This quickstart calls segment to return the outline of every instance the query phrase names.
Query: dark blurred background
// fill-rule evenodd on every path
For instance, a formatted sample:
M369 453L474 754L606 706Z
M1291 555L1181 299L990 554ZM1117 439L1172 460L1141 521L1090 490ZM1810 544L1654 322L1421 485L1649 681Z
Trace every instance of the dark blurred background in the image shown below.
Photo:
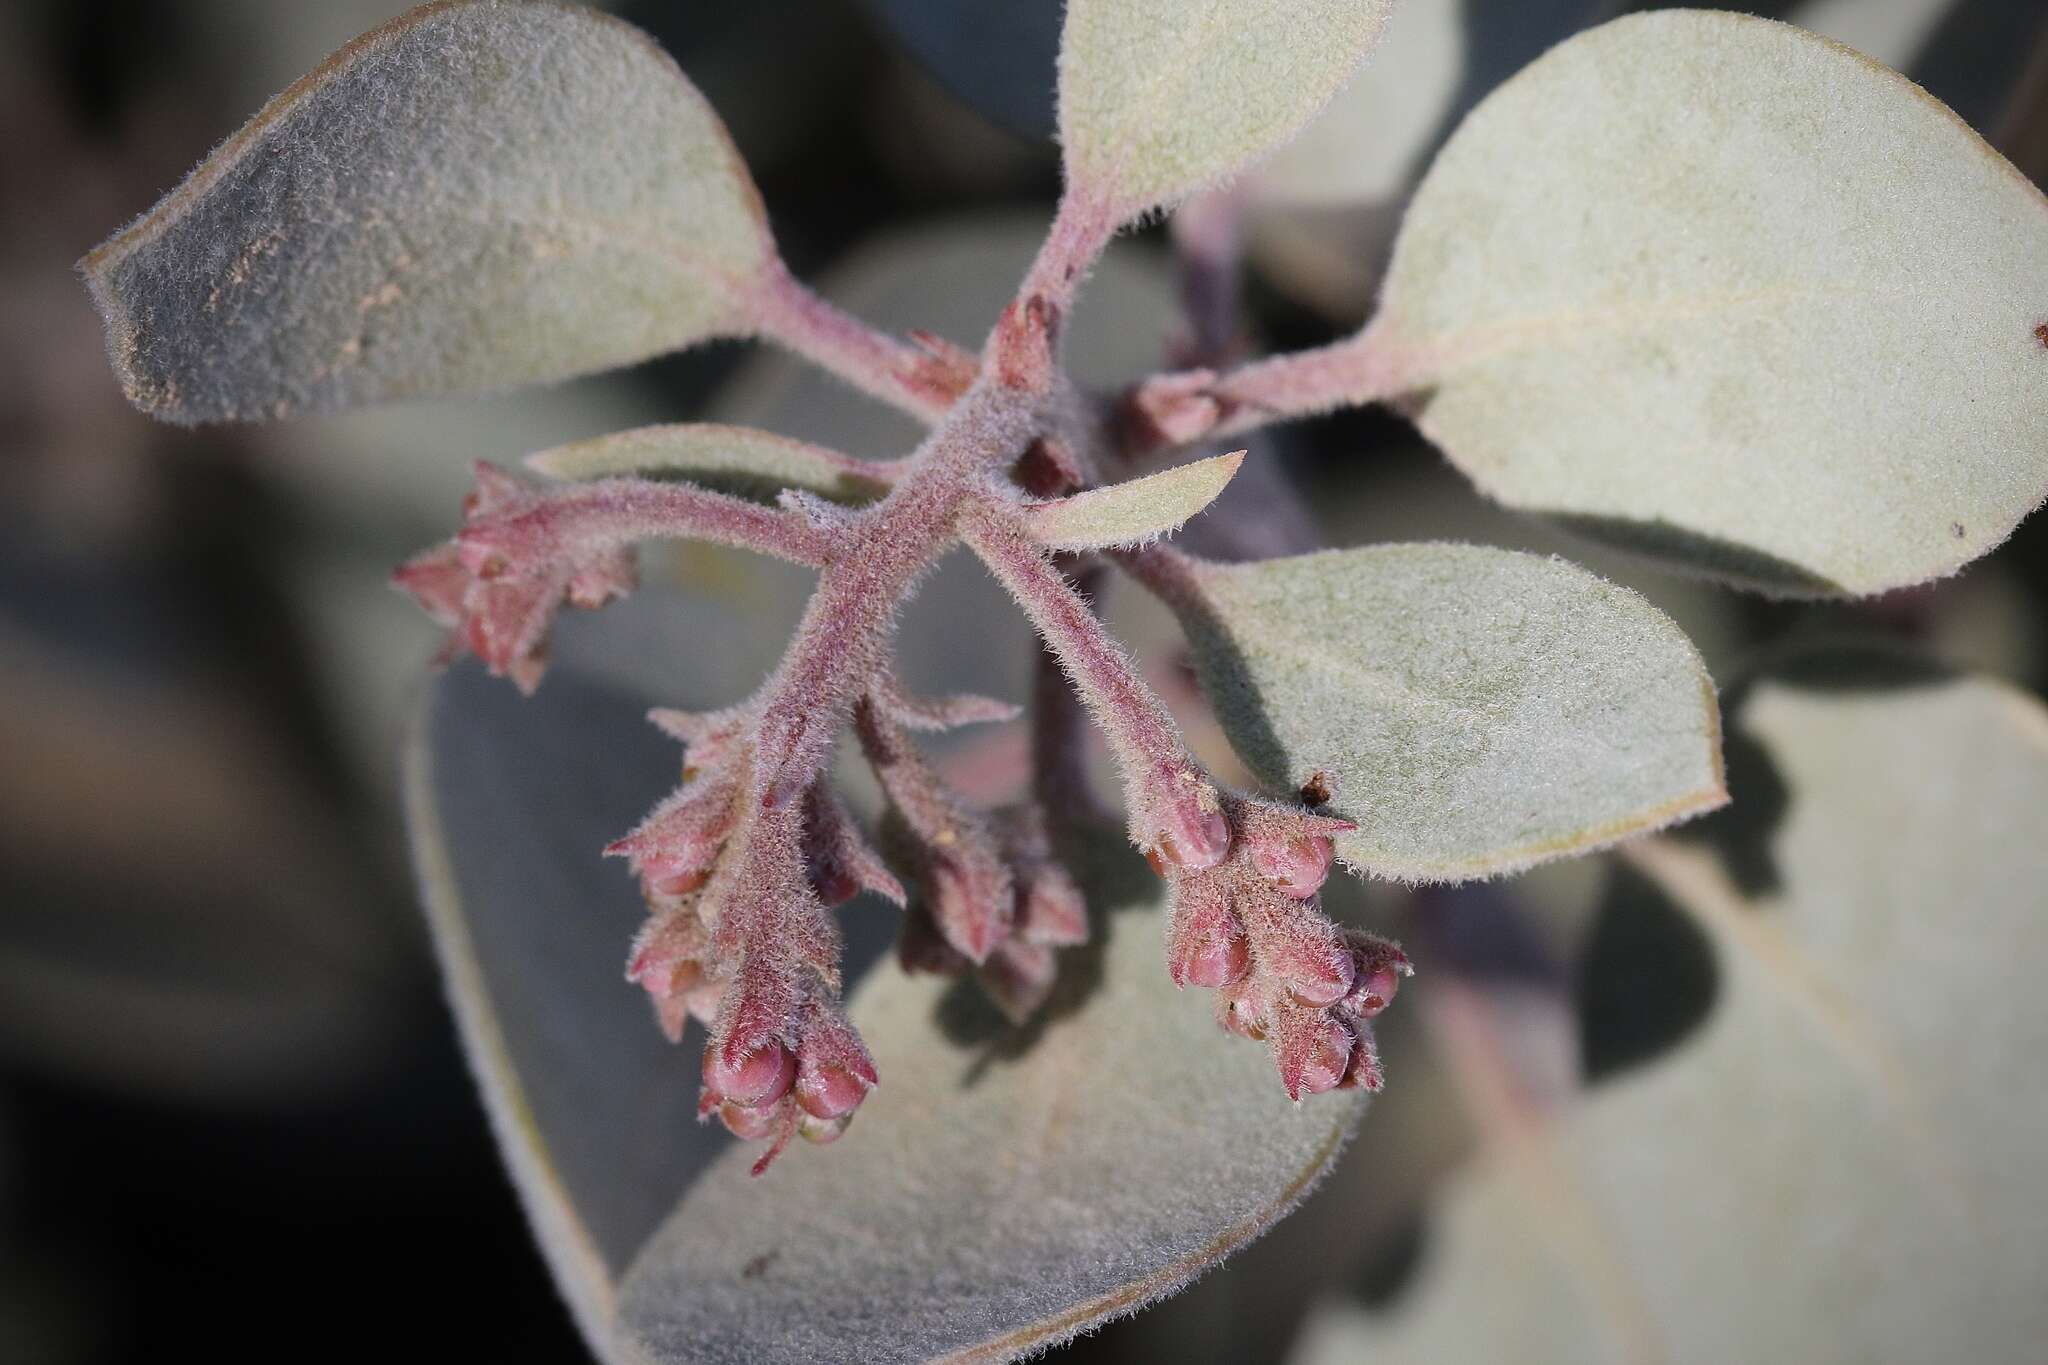
M0 8L0 889L0 1360L75 1365L202 1351L204 1358L578 1360L584 1351L528 1237L461 1059L415 907L395 795L399 733L436 633L383 586L391 564L449 531L469 463L644 420L700 416L753 353L727 344L547 393L268 428L177 431L146 422L122 402L73 260L148 206L265 99L347 39L405 8L394 0L7 0ZM1052 0L626 0L608 7L659 35L724 116L759 181L786 258L807 277L890 231L960 214L1047 213L1058 188L1050 100L1058 11ZM1717 674L1757 647L1854 618L2040 689L2047 533L2037 517L1999 554L1961 579L1852 610L1779 606L1636 576L1698 637ZM2048 11L2036 0L1817 0L1768 12L1890 33L1902 64L2036 176L2048 168ZM1398 422L1365 413L1304 425L1278 451L1335 541L1437 533L1556 549L1561 542L1485 510ZM1386 202L1273 206L1253 226L1248 306L1263 346L1313 345L1356 323L1398 194ZM1458 111L1559 36L1625 7L1595 0L1469 0L1458 17L1466 43L1414 145L1424 152ZM1572 964L1575 1038L1589 1076L1668 1033L1649 1005L1589 979L1663 947L1601 940ZM1071 1356L1204 1358L1202 1328L1223 1289L1197 1291L1070 1348ZM1339 1212L1316 1235L1376 1240L1338 1257L1355 1293L1389 1294L1417 1234L1409 1213L1347 1220ZM1285 1229L1229 1276L1240 1303L1299 1277ZM1372 1124L1399 1129L1401 1106L1435 1103L1421 1088L1382 1100ZM1130 250L1163 276L1169 248L1156 228ZM1300 1296L1274 1291L1276 1356ZM1457 919L1438 930L1456 956Z

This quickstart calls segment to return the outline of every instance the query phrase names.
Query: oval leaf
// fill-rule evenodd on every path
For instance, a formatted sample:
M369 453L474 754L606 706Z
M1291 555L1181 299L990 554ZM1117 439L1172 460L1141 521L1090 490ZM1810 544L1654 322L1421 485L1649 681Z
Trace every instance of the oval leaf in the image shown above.
M1777 594L1866 594L1947 574L2000 542L2048 491L2048 200L1949 112L1905 79L1811 33L1730 13L1669 11L1622 19L1562 44L1498 90L1467 119L1425 178L1401 232L1375 333L1390 364L1412 378L1418 423L1483 490L1511 505L1554 515L1588 536Z
M974 996L883 962L855 990L850 1013L875 1055L883 1080L838 1144L792 1151L759 1180L745 1173L756 1153L693 1121L698 1047L665 1044L640 995L620 979L628 938L643 916L633 882L596 852L673 779L674 750L643 723L646 699L593 682L578 663L598 656L639 599L614 614L565 622L551 685L530 702L465 665L436 682L410 753L408 783L416 862L456 1014L507 1161L555 1274L598 1355L615 1362L1000 1359L1036 1350L1175 1288L1266 1228L1320 1176L1364 1108L1349 1094L1292 1106L1272 1083L1266 1052L1216 1028L1205 1000L1174 991L1161 958L1160 887L1113 831L1091 845L1090 898L1108 912L1099 947L1066 954L1062 990L1036 1025L1014 1032ZM851 973L883 954L894 920L865 902L847 910Z
M712 423L688 423L642 427L564 445L529 456L525 462L534 470L559 480L580 481L625 475L677 478L722 491L769 500L786 488L804 489L840 503L859 503L873 500L889 490L885 468L826 448L753 428Z
M1337 789L1329 810L1360 825L1336 840L1339 858L1371 874L1418 881L1457 880L1505 872L1592 848L1723 804L1717 704L1712 683L1686 637L1648 602L1563 561L1475 546L1412 543L1333 551L1254 564L1205 566L1177 607L1206 693L1239 756L1274 791L1295 792L1321 771Z
M1991 680L1813 656L1752 690L1731 727L1754 761L1733 768L1734 808L1697 830L1712 841L1651 840L1638 864L1694 915L1714 947L1715 1005L1702 1030L1658 1065L1599 1091L1542 1146L1547 1158L1489 1162L1459 1187L1410 1296L1384 1318L1332 1313L1313 1333L1304 1362L1731 1361L2018 1361L2038 1358L2048 1322L2048 1090L2038 1082L2048 1031L2038 985L2048 969L2048 847L2038 829L2048 798L2048 713L2037 699ZM1573 1192L1578 1218L1555 1217L1559 1191Z
M1080 551L1142 544L1173 532L1214 501L1242 465L1246 452L1240 451L1194 461L1161 472L1031 507L1026 514L1030 534L1040 543L1055 550Z
M1069 0L1059 62L1058 120L1069 185L1126 219L1234 174L1298 132L1355 72L1386 26L1391 0L1211 0L1192 8L1178 0Z
M359 39L272 102L153 210L80 263L107 324L110 353L130 399L150 414L180 422L270 418L414 395L507 387L627 364L707 336L746 331L746 295L775 259L757 194L721 123L668 57L640 31L585 8L459 0L423 7Z

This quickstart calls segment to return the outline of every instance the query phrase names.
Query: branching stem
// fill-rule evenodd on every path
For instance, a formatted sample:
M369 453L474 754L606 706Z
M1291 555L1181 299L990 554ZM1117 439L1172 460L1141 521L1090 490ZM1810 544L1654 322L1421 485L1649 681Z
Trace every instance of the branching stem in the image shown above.
M760 332L855 387L932 425L943 419L955 395L934 379L933 357L915 347L878 330L821 297L784 270L776 268L754 298L754 321Z

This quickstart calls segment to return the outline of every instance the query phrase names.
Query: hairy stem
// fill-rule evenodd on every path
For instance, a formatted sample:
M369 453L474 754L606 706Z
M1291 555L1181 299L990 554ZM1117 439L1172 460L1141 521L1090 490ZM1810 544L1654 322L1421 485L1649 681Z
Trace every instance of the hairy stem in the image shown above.
M816 294L784 270L776 268L754 299L754 322L761 332L855 387L930 424L941 421L951 405L953 395L931 381L932 357L911 345L879 331Z
M519 516L517 529L589 546L627 546L642 539L681 538L724 544L816 567L826 564L834 548L830 536L790 512L686 484L623 478L603 480L550 493L532 510Z
M1221 824L1216 787L1186 748L1169 713L1089 605L1007 511L989 508L965 521L963 537L1019 603L1058 660L1108 742L1122 772L1132 836L1142 847L1161 849L1169 860L1211 866L1228 848L1229 831Z
M1202 439L1224 439L1281 421L1387 400L1415 388L1419 375L1416 357L1393 350L1377 326L1325 346L1259 360L1219 374L1196 370L1156 375L1135 386L1126 399L1122 441L1126 454L1136 456Z
M1041 650L1034 662L1031 702L1031 782L1033 796L1050 816L1068 825L1084 821L1097 813L1097 804L1087 777L1088 740L1091 730L1087 712L1066 678L1055 654ZM1091 599L1105 575L1100 567L1086 563L1073 574L1074 590L1085 599Z
M831 556L782 663L762 688L754 763L754 793L764 805L777 805L798 795L821 770L857 699L872 688L886 687L895 611L925 571L958 541L957 525L963 506L991 497L990 473L1016 458L1037 427L1037 416L1028 404L996 383L981 381L965 395L910 460L892 492L833 534Z

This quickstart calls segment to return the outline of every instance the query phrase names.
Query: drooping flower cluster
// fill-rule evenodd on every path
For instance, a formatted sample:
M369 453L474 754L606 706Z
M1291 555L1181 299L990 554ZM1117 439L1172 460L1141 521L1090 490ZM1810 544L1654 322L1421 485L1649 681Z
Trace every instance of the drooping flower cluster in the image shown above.
M1413 971L1404 953L1390 940L1334 924L1320 912L1318 894L1335 860L1331 836L1355 828L1351 823L1310 810L1219 792L1215 815L1198 846L1162 836L1146 856L1170 886L1171 907L1167 933L1168 967L1177 985L1215 988L1217 1022L1228 1031L1267 1043L1290 1099L1335 1089L1381 1089L1383 1078L1368 1021L1390 1005L1401 978Z
M885 642L886 606L861 620L827 609L755 697L726 710L700 714L658 709L650 719L686 747L682 784L607 852L628 860L650 910L627 967L673 1041L694 1017L707 1028L699 1109L740 1136L770 1141L762 1169L796 1136L827 1144L843 1133L879 1073L841 1009L839 905L868 890L904 907L898 957L907 970L972 975L1005 1015L1021 1023L1044 1005L1058 982L1057 952L1090 936L1084 895L1056 853L1046 793L994 812L977 810L943 781L912 734L1016 717L1017 708L980 698L913 699L897 685ZM985 521L968 541L1026 604L1122 761L1132 837L1170 884L1169 968L1176 983L1217 989L1222 1026L1268 1043L1290 1097L1381 1083L1367 1020L1386 1007L1408 962L1391 943L1330 925L1315 903L1344 821L1222 791L1181 744L1164 712L1046 552L1020 540L1022 521ZM633 587L631 543L648 534L682 534L763 548L834 574L916 571L912 558L888 559L883 512L786 497L774 508L684 485L624 478L539 490L484 464L457 537L400 568L395 581L453 631L446 658L466 648L529 691L544 669L547 634L560 605L599 606ZM879 852L828 782L831 743L850 727L885 796ZM1064 737L1039 764L1073 769L1081 731L1054 722L1041 695L1039 722ZM840 577L837 590L850 609L874 602L865 579ZM842 547L868 543L879 552L860 560Z
M592 610L627 594L638 585L632 540L608 533L602 523L579 531L554 503L490 463L479 461L474 466L475 486L462 505L466 528L451 540L408 561L393 574L395 584L412 595L435 621L451 630L437 662L444 664L472 651L495 676L510 677L523 692L532 694L544 670L549 630L563 603Z

